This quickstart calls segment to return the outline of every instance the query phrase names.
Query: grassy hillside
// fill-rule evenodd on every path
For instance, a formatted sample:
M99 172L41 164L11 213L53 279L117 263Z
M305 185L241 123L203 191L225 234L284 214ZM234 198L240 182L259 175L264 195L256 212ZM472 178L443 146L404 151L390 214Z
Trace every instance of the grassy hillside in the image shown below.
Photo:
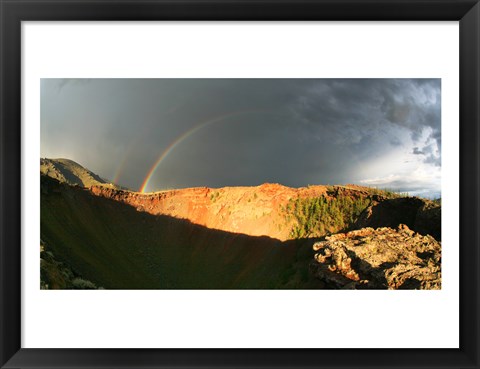
M330 199L325 197L307 198L298 198L289 202L286 208L287 216L293 216L297 223L293 227L291 233L291 238L314 237L320 237L329 234L338 232L349 228L357 221L361 213L371 204L371 200L365 197L352 197L340 195Z

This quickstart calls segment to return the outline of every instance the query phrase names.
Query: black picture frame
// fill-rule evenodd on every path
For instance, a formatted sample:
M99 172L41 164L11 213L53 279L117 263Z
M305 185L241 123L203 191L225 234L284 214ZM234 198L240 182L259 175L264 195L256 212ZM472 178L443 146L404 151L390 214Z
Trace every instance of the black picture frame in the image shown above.
M1 47L0 94L1 98L0 155L0 263L1 292L0 315L0 367L5 368L193 368L200 367L223 368L372 368L376 367L415 368L479 368L479 243L479 209L480 79L480 6L477 0L278 0L272 1L222 0L124 0L119 1L97 0L0 0L1 32ZM394 20L425 21L459 21L460 27L460 300L460 349L25 349L21 348L21 149L21 21L77 21L81 20L99 21L133 20L137 21L160 20L269 20L389 21Z

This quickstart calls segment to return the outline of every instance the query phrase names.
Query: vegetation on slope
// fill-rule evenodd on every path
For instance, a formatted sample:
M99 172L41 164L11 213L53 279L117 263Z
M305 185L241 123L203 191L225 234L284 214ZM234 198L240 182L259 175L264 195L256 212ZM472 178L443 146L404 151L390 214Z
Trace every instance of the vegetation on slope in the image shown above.
M320 237L331 233L335 233L348 228L357 221L359 215L371 204L371 199L364 197L352 197L344 195L340 195L336 197L328 198L324 196L313 198L298 198L290 201L287 205L286 209L288 214L292 214L297 224L293 226L291 233L291 238L305 238Z
M388 190L382 190L375 188L352 186L327 186L327 192L319 196L311 197L299 197L291 199L283 209L286 222L291 228L290 237L294 239L305 238L319 238L327 235L365 227L395 227L401 224L405 224L423 234L430 234L439 240L441 236L440 221L441 210L440 205L432 201L409 196L405 193L398 193Z

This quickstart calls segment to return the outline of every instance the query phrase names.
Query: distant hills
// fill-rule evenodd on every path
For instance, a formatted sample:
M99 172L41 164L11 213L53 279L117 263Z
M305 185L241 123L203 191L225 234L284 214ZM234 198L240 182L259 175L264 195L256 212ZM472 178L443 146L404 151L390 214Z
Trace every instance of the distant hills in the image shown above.
M83 187L100 186L117 189L121 189L121 187L109 182L72 160L61 158L56 159L40 158L40 171L41 173L57 180L71 185L75 185Z
M276 184L247 187L193 188L164 191L146 194L123 190L69 159L41 159L41 230L42 288L84 288L131 289L268 289L355 288L440 288L440 272L441 206L431 201L356 185L318 186L291 188ZM409 271L410 278L390 280L381 273L391 273L396 263L395 258L409 261L402 268ZM317 257L312 245L336 234L323 257ZM348 232L368 229L362 239L352 239L352 247L347 249L342 240L351 238ZM412 231L412 236L397 236L397 227ZM383 260L373 268L364 267L372 260ZM389 239L395 240L395 253L390 252ZM370 260L366 256L371 248L375 250L375 258ZM417 276L434 282L416 281ZM407 257L401 255L403 243Z

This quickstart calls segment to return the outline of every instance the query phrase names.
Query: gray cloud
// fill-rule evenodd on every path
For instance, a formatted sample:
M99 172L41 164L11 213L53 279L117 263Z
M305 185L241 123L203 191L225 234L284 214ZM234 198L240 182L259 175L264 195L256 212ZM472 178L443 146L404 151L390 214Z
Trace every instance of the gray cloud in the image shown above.
M392 176L384 178L373 179L360 182L363 184L379 188L390 189L404 193L408 193L413 196L425 196L431 198L437 198L441 197L440 184L440 178L436 176L430 178L426 178L421 176L417 176L413 174L406 174L402 176Z
M296 186L318 183L338 183L359 182L376 167L375 163L385 157L398 156L402 166L413 161L420 167L438 167L441 161L440 80L436 79L121 79L77 80L43 79L41 85L41 155L51 157L67 156L104 177L117 179L119 183L137 190L154 163L168 148L172 148L152 176L149 189L153 190L168 187L247 185L275 182ZM378 177L402 169L386 165Z
M440 152L439 151L436 142L434 142L427 145L424 145L421 151L418 147L414 147L413 151L411 152L415 155L423 155L424 157L424 163L432 164L439 167L441 164Z

